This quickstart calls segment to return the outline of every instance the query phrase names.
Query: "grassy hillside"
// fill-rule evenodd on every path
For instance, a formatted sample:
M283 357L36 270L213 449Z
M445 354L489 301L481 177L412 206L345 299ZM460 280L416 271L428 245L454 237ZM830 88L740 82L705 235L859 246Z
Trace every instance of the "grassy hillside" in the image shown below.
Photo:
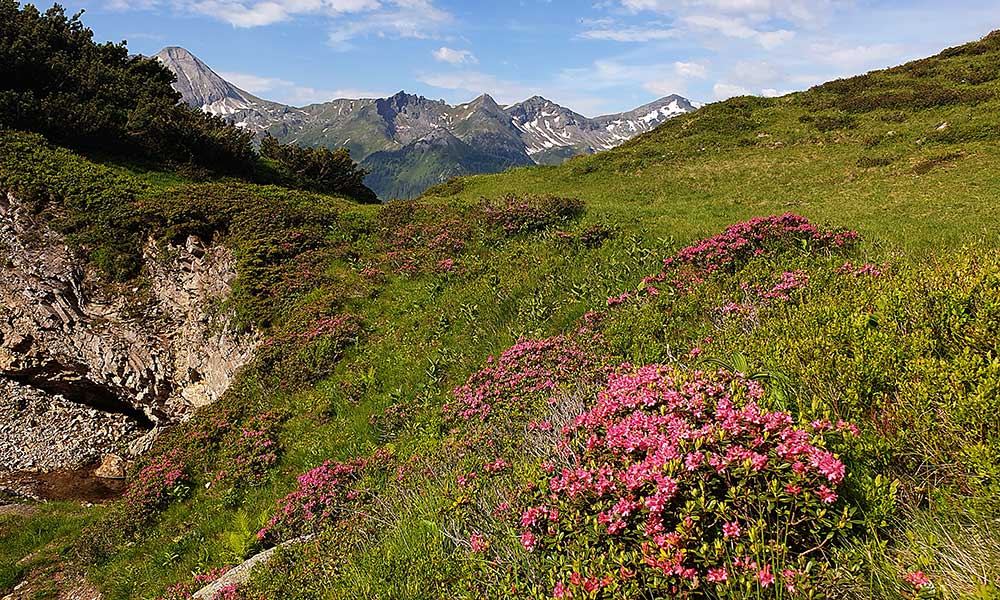
M70 235L107 278L133 279L127 236L213 235L237 249L241 280L230 308L264 332L270 343L224 399L163 436L135 469L124 499L106 506L48 503L32 514L0 514L0 590L21 580L82 571L111 598L183 598L214 572L284 541L313 536L284 550L246 586L225 597L266 598L639 598L996 598L1000 593L999 456L1000 296L997 220L1000 35L937 57L778 99L737 98L678 118L614 151L566 163L456 180L429 191L421 201L374 207L272 186L205 184L93 162L23 134L3 133L0 186L39 199L39 215Z
M921 251L987 235L998 230L1000 179L997 116L1000 111L1000 33L983 40L892 69L836 82L779 98L742 97L710 105L694 113L678 117L612 151L573 159L561 167L528 167L501 174L463 178L457 197L471 201L503 193L552 193L577 195L616 219L631 221L654 236L707 235L734 221L761 214L795 211L813 219L849 226L905 250ZM434 192L445 196L456 188Z

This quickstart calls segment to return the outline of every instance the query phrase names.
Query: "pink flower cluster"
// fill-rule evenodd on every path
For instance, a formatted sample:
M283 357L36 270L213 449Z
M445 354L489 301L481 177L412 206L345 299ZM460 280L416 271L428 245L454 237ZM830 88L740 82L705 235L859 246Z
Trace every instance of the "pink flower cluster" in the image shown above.
M310 341L322 337L332 337L349 342L356 340L361 331L361 323L359 318L350 314L340 314L320 318L308 329L296 335L299 339Z
M222 587L212 596L212 600L239 600L241 596L239 588L236 583L230 583Z
M749 303L738 303L733 301L729 301L716 309L724 316L733 316L735 315L747 317L754 317L757 313L758 307Z
M171 494L174 489L188 480L187 468L181 454L177 449L151 459L149 464L142 469L129 484L122 498L122 505L126 511L138 519L168 503L171 498Z
M279 503L279 507L266 526L257 533L257 540L269 542L311 532L326 521L338 521L349 514L352 508L358 506L367 495L368 491L355 485L370 468L386 467L393 457L388 451L380 450L369 458L359 458L345 463L327 460L317 467L297 477L298 488L284 497Z
M485 552L489 548L490 544L484 535L480 533L473 533L470 537L469 542L472 552L477 553Z
M744 282L739 285L746 297L743 302L728 301L715 309L724 316L738 316L746 318L755 318L760 309L773 302L787 302L791 300L793 291L804 289L808 285L809 277L803 270L784 271L769 288Z
M444 405L443 410L448 417L464 420L474 419L485 420L499 404L520 408L530 396L537 394L552 395L559 386L576 379L583 373L594 372L599 362L573 338L564 335L541 339L522 339L505 351L496 359L490 357L487 361L488 366L470 377L464 385L453 390L454 401Z
M227 484L233 487L261 482L269 471L277 461L279 448L277 430L280 421L274 413L266 412L254 416L233 435L226 445L223 452L225 469L216 474L215 484Z
M373 267L365 267L358 273L363 277L367 279L374 280L380 280L385 277L385 272L380 269Z
M649 570L678 584L696 587L701 580L721 582L736 575L723 569L739 560L746 564L740 575L757 579L763 587L775 582L770 565L758 569L742 539L744 530L752 525L767 544L788 544L789 556L812 546L825 535L825 506L837 500L836 487L845 479L845 465L824 446L823 432L794 426L791 414L760 408L764 390L757 382L723 371L711 373L680 371L666 365L649 365L612 374L593 407L575 419L558 451L567 465L546 478L539 492L541 503L529 506L521 515L522 545L530 552L559 552L559 548L545 543L558 530L578 527L596 518L602 532L594 545L617 547L621 557L640 555L639 561L625 566L634 571ZM790 536L780 521L795 520L810 524ZM850 431L845 423L839 431Z
M580 199L551 196L533 196L523 197L508 195L492 201L485 201L482 206L483 215L487 224L501 230L508 236L517 234L534 232L555 224L575 217L583 212L584 204Z
M856 268L849 260L835 270L839 274L849 274L855 277L860 277L867 276L877 278L882 276L884 267L878 266L872 263L867 263Z
M195 575L192 580L179 582L167 588L166 593L158 600L188 600L192 598L194 593L200 589L216 581L228 571L231 567L222 567L207 572Z
M387 206L383 211L399 213L386 216L390 224L384 237L384 243L387 248L385 258L388 265L394 272L412 275L438 270L449 260L454 265L458 256L464 252L472 233L468 224L445 207L438 207L417 203L409 203L404 207L400 202L398 207ZM404 223L392 224L391 220L402 219Z
M809 280L808 276L802 269L789 272L787 271L782 273L778 281L768 290L761 290L759 294L762 299L769 300L790 300L790 293L794 290L799 290L805 288Z
M755 218L729 226L720 234L698 241L665 260L662 272L643 279L646 294L655 295L658 291L658 285L666 283L673 286L682 293L705 281L716 272L733 272L755 257L773 254L806 247L813 252L833 250L847 247L858 241L857 231L824 229L793 213ZM624 302L628 297L623 295L609 301L609 307Z
M903 579L911 585L918 588L932 586L932 581L922 570L916 570L906 574Z

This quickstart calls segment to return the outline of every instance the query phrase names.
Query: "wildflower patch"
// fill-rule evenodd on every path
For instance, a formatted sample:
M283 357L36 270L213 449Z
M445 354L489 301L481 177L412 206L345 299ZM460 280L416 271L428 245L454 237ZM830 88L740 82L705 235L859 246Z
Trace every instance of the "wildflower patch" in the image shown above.
M650 365L612 375L593 406L567 428L556 452L561 466L548 464L538 481L534 502L520 515L520 541L532 565L545 575L534 581L536 596L606 598L652 595L742 597L777 584L798 592L809 587L811 571L827 545L850 525L851 511L838 503L838 488L845 476L845 466L828 447L846 435L853 435L853 426L818 421L806 427L796 427L789 413L765 410L758 403L765 392L757 382L723 371L711 373L684 371L661 365Z

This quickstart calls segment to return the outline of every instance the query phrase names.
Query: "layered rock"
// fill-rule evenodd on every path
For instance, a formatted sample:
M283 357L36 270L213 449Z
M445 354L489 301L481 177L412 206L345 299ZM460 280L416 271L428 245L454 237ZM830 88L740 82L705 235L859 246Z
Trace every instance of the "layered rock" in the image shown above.
M227 316L218 311L235 278L235 258L225 247L208 247L191 237L185 245L160 248L151 241L144 250L146 284L120 292L94 285L94 278L58 233L36 222L32 212L11 195L0 195L0 408L4 407L4 429L0 430L0 457L18 454L18 446L31 446L48 436L55 440L63 433L37 431L37 424L51 417L51 428L74 435L60 441L73 449L74 460L38 462L29 447L19 448L23 457L6 465L0 460L0 470L11 465L45 469L99 459L104 452L115 452L146 429L167 425L189 416L195 408L218 399L225 392L237 371L250 360L257 343L257 336L236 331ZM11 431L33 431L32 435L14 435Z

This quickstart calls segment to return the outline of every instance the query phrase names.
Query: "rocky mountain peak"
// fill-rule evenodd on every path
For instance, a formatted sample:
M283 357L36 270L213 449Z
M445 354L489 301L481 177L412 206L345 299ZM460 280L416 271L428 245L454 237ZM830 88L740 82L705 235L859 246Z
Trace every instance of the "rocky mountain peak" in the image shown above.
M469 105L492 111L498 111L502 110L499 104L488 94L484 93L472 101Z
M193 54L184 48L174 46L165 48L153 56L174 73L177 79L173 87L182 95L184 102L193 107L202 108L227 100L245 101L248 94L226 81Z
M504 108L488 93L456 106L401 90L386 98L363 100L336 99L299 109L259 99L223 80L195 55L180 47L167 47L155 56L177 75L175 86L186 103L258 133L268 131L281 141L334 148L347 147L355 159L372 168L366 161L371 155L405 148L448 149L435 173L484 173L524 164L558 164L575 155L606 150L658 126L661 122L697 108L685 98L672 94L628 112L588 118L538 94ZM390 180L405 180L406 173L389 174L386 166L380 181L386 182L385 189L372 188L382 196L403 189ZM391 165L401 164L396 155L382 155L381 160ZM423 191L415 186L405 193ZM471 154L462 161L454 157Z
M414 142L415 145L423 145L435 147L442 147L462 142L445 127L437 127Z
M587 119L579 114L539 95L535 95L524 101L508 107L507 112L512 118L521 123L534 120L538 118L563 116L568 121L579 122Z

